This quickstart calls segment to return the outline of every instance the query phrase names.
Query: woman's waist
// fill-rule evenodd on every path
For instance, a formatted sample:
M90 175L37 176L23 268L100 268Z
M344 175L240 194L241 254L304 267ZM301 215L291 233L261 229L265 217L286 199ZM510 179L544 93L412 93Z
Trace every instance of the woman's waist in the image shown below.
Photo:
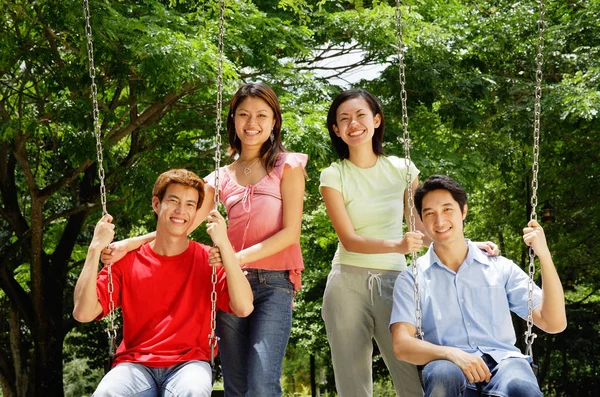
M338 264L349 265L355 267L372 269L396 271L402 271L407 268L405 256L399 253L391 253L369 254L353 252L345 250L341 243L340 243L332 261L332 265L340 265Z
M276 253L267 257L242 265L242 269L252 269L275 270L303 270L304 268L303 259L299 243L294 245L287 247Z

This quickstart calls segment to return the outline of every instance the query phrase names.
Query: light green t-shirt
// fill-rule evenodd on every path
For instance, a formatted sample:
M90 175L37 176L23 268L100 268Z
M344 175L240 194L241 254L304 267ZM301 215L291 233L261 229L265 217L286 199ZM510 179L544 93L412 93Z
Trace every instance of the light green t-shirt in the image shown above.
M333 163L320 174L320 187L329 187L341 192L347 212L352 222L356 233L362 236L378 239L401 239L403 235L404 201L404 193L407 188L406 180L407 170L405 159L392 156L379 156L375 166L368 168L359 168L346 159L338 163ZM386 270L402 271L407 267L404 255L397 253L375 254L364 254L347 251L340 241L332 263ZM414 180L420 172L411 161L410 166L411 179Z

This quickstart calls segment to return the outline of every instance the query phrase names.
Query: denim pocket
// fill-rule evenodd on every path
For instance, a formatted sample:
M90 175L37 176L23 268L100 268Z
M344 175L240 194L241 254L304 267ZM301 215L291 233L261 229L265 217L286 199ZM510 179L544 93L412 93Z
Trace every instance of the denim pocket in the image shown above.
M284 291L289 294L293 294L293 283L289 279L287 272L274 272L274 273L266 275L265 280L264 278L263 284L268 288L279 289Z

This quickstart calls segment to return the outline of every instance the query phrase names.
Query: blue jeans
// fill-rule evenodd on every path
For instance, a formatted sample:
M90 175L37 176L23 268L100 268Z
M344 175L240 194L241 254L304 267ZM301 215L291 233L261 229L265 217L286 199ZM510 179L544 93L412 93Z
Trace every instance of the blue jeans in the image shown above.
M283 361L291 329L292 315L293 286L289 279L288 271L270 271L248 268L246 276L252 288L254 296L254 310L248 317L242 318L220 311L217 316L217 334L219 338L219 350L224 382L225 396L272 397L281 396L282 392L280 381Z
M174 396L197 397L210 397L212 390L212 371L209 363L202 361L191 361L175 366L163 368L155 368L136 363L121 363L114 367L104 376L92 397L126 397L130 396L147 397L169 397Z
M483 355L482 358L490 370L492 375L489 383L483 382L479 384L481 388L483 396L512 397L543 397L534 374L528 361L523 358L511 358L505 359L498 363L489 355ZM442 360L429 362L423 369L423 380L426 397L445 397L478 396L477 385L468 382L460 368L450 361Z

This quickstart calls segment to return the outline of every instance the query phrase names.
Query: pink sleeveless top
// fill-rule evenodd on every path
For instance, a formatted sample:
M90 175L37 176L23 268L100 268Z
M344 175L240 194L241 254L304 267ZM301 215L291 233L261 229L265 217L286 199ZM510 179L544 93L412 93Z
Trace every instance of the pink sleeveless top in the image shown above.
M308 156L301 153L289 153L285 152L280 154L274 167L269 174L253 185L242 186L232 179L226 167L222 167L219 171L220 197L227 210L228 220L228 236L236 252L261 242L279 232L283 227L283 205L281 191L281 181L285 167L300 167L305 168ZM294 285L295 290L301 289L301 272L304 268L300 245L298 242L268 257L243 265L243 268L270 270L289 270L290 280ZM205 178L206 183L214 188L215 171Z

